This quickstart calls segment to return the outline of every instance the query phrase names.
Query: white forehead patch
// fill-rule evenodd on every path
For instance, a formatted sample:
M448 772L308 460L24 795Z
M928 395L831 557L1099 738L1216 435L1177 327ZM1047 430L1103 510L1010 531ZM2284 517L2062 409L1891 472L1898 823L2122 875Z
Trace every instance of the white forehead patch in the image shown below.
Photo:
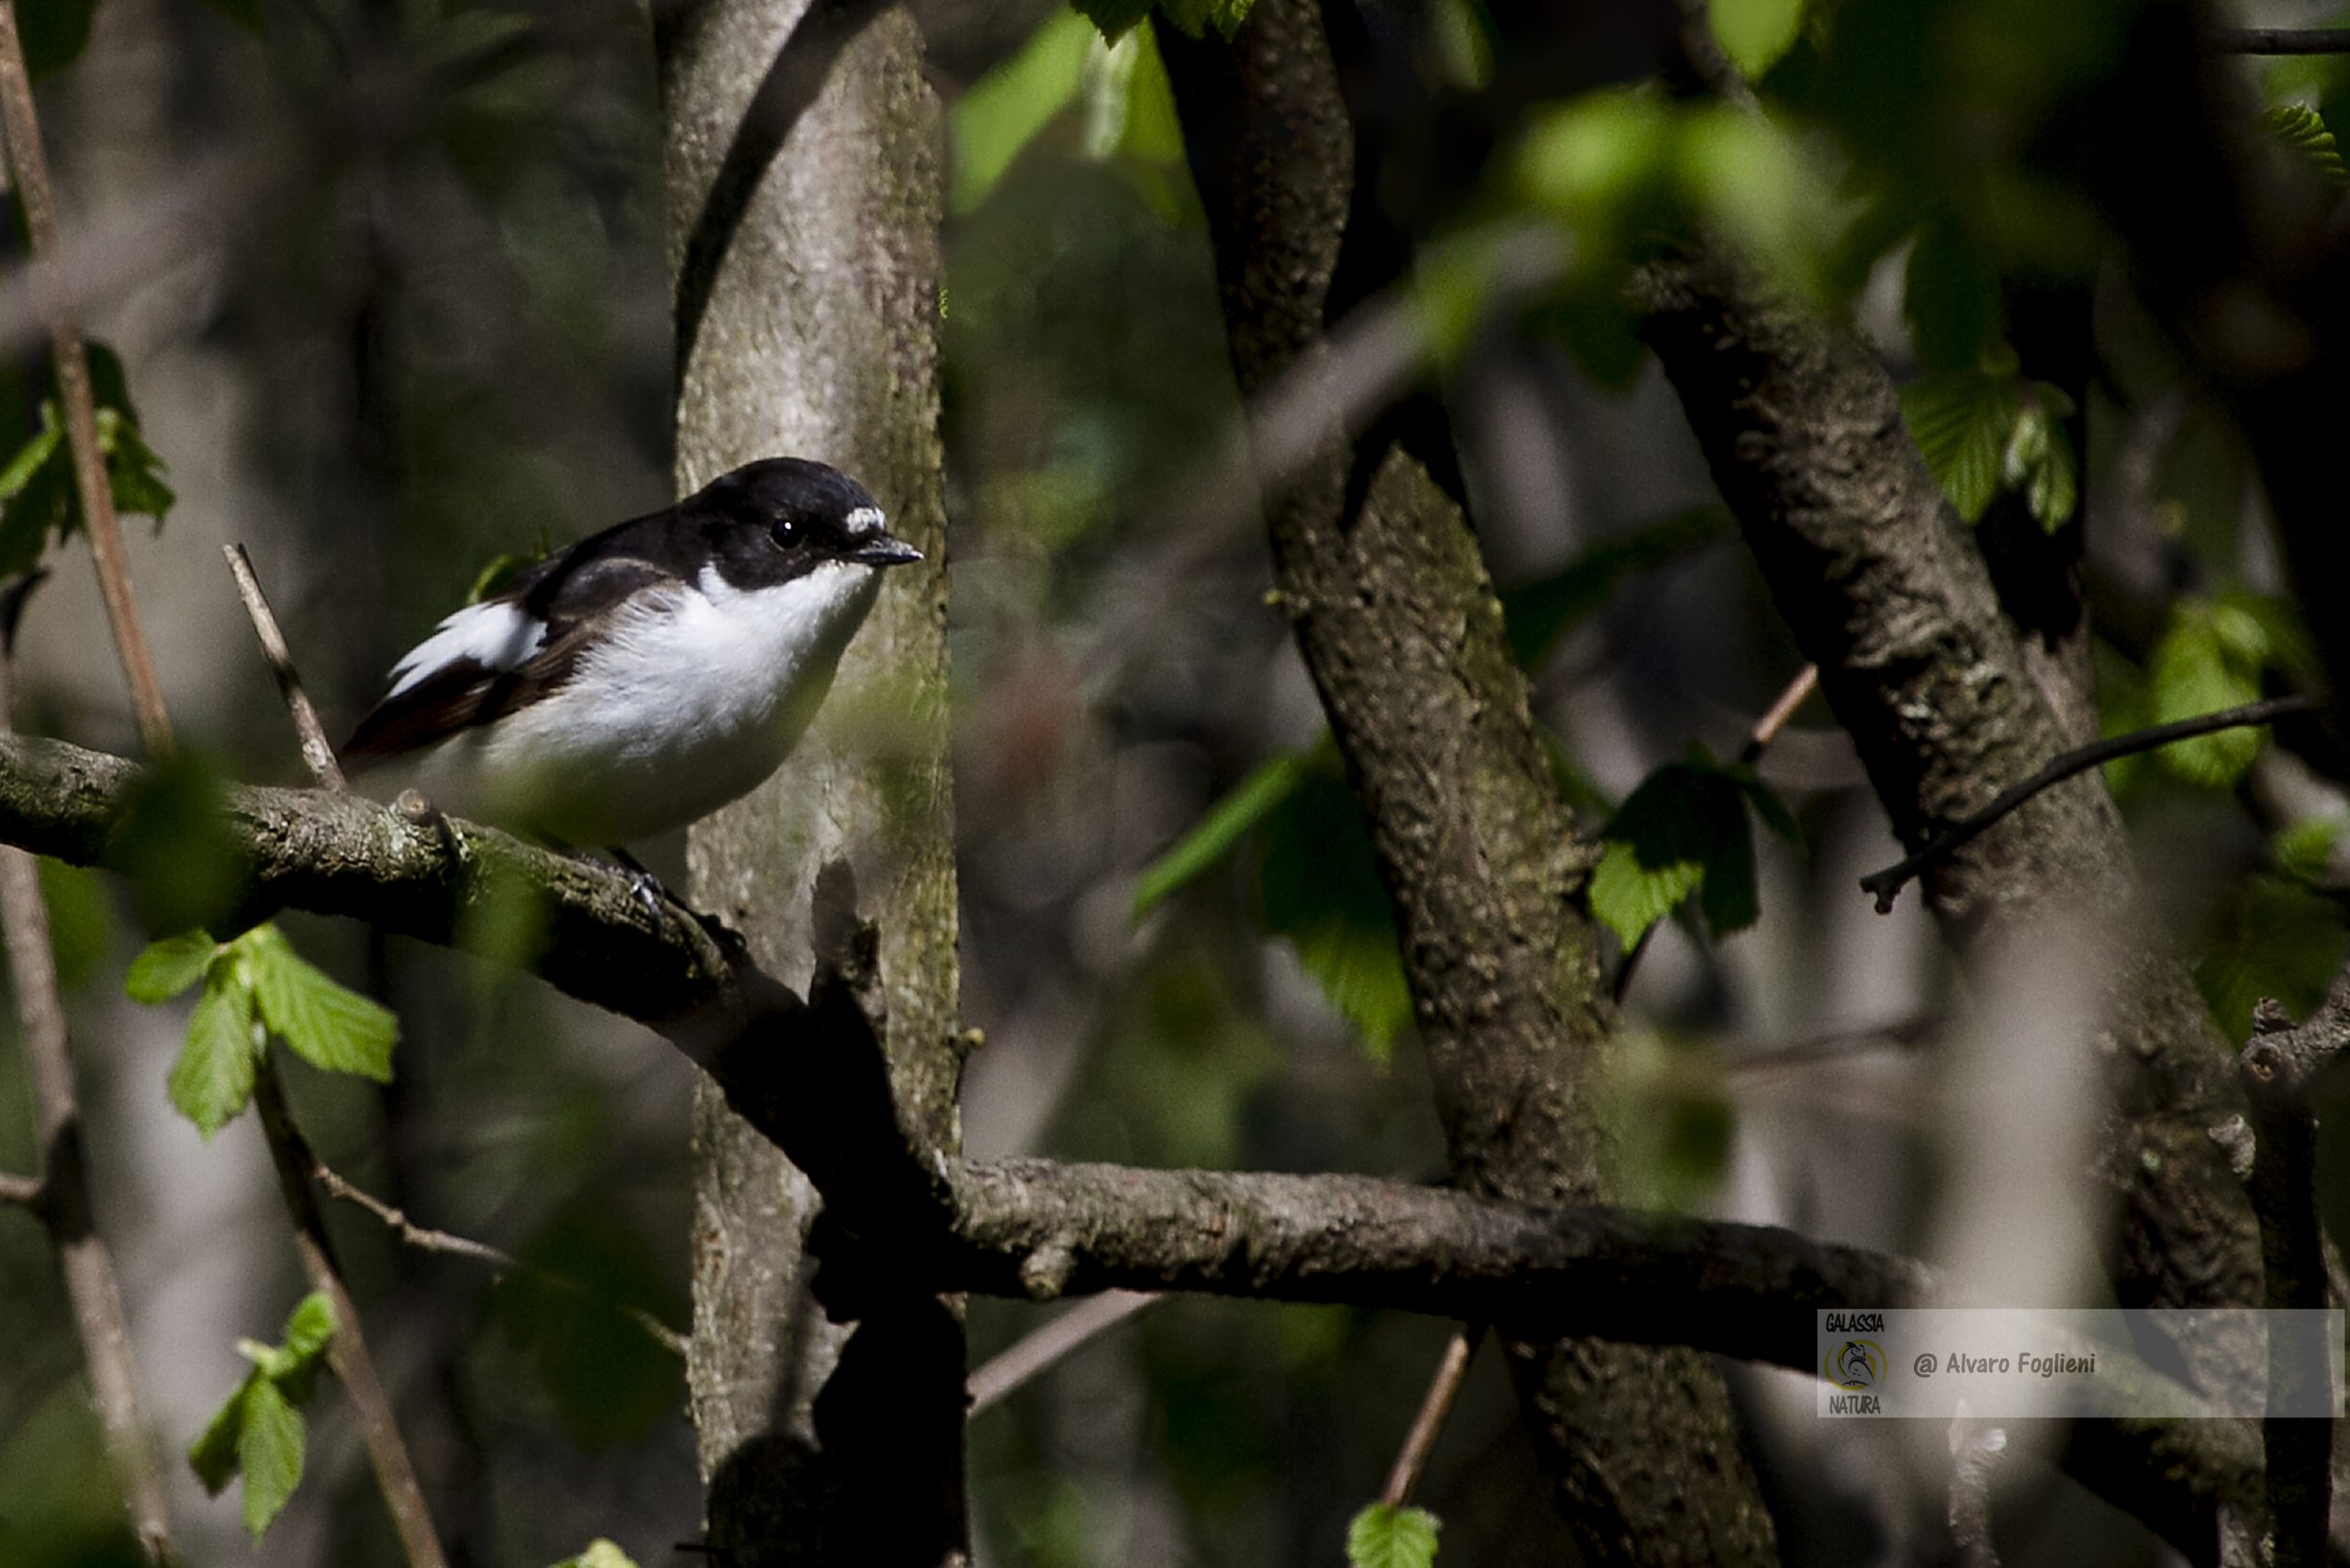
M844 525L846 532L853 535L880 532L885 523L884 512L878 507L865 506L851 510L844 518Z

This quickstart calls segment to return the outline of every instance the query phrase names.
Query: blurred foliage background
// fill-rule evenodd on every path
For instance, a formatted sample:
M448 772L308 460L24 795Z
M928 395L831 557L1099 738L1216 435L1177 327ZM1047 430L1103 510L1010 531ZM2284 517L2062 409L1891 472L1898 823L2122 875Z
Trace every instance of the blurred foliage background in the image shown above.
M1408 58L1485 118L1492 153L1471 163L1428 149L1421 208L1444 214L1401 309L1433 345L1483 537L1568 790L1614 846L1599 912L1628 944L1654 925L1630 990L1617 1114L1637 1188L1664 1203L1930 1255L2000 1139L1953 1137L1955 1095L1999 1051L1998 999L1962 1000L1915 899L1879 918L1852 883L1898 854L1844 740L1813 702L1748 773L1721 765L1798 667L1617 291L1657 237L1695 222L1731 234L1781 286L1857 319L1897 372L1919 444L1994 559L2081 564L2107 732L2241 702L2307 673L2242 444L2144 316L2075 184L2085 94L2113 72L2135 8L2118 0L1718 0L1716 33L1762 95L1760 117L1618 86L1561 101L1528 92L1477 0L1439 0ZM988 1034L966 1092L970 1151L1433 1178L1444 1169L1382 890L1279 614L1246 486L1207 242L1150 29L1102 30L1058 4L923 4L953 139L943 319L966 1015ZM207 767L244 780L297 781L299 760L217 553L248 542L331 727L351 722L390 662L502 554L528 554L668 499L669 342L649 23L622 0L103 0L23 6L85 317L118 361L118 478L169 521L134 535L134 566L173 711ZM304 952L398 1012L404 1035L388 1090L288 1067L296 1109L329 1163L420 1221L497 1244L585 1290L404 1249L355 1210L334 1215L362 1305L456 1561L543 1565L608 1535L644 1565L686 1562L699 1507L677 1358L632 1315L686 1323L688 1070L651 1038L477 962L298 917L285 924ZM1152 1307L974 1421L971 1477L982 1562L1061 1565L1329 1562L1391 1463L1448 1326L1346 1311L1180 1300ZM162 1094L185 1010L129 1003L123 969L168 917L151 891L201 884L201 842L166 832L150 892L45 866L88 1095L98 1193L194 1560L367 1567L395 1557L355 1438L330 1394L315 1407L309 1476L258 1548L176 1460L244 1369L232 1341L274 1334L302 1290L251 1118L203 1142ZM2238 1036L2259 994L2308 1006L2350 947L2333 761L2237 733L2109 771L2215 1015ZM53 1265L34 1226L1 1217L0 1560L35 1564L127 1562ZM1803 1381L1745 1370L1736 1383L1794 1562L1908 1562L1942 1538L1933 1450L1821 1428ZM1554 1562L1563 1551L1498 1366L1481 1358L1424 1486L1449 1562ZM117 751L134 740L79 542L25 619L19 723ZM2350 66L2327 58L2236 66L2276 151L2338 181ZM2015 1562L2156 1560L2137 1529L2054 1484ZM0 554L72 525L39 451L0 480ZM47 373L14 304L0 449L35 448ZM34 1166L19 1057L0 1050L0 1168ZM974 1302L975 1358L1035 1327L1039 1308ZM1496 311L1494 280L1530 235L1545 242L1540 286ZM2339 22L2326 6L2244 6L2244 22Z

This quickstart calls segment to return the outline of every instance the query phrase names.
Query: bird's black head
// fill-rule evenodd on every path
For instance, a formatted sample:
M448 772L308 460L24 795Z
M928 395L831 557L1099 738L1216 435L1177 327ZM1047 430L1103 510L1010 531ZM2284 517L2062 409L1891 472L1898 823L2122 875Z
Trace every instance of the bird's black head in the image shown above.
M849 476L822 463L798 457L758 460L719 477L683 504L704 521L712 554L728 579L742 587L789 578L828 561L879 567L920 560L921 553L889 532L884 513L869 493Z

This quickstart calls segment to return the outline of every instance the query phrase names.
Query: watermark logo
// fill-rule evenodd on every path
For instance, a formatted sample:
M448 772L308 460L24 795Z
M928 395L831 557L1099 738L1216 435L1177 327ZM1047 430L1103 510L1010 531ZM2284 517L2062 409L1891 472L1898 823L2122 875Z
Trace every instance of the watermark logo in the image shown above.
M1846 1338L1839 1344L1831 1343L1823 1361L1823 1377L1835 1387L1853 1392L1875 1389L1883 1381L1887 1361L1882 1345L1870 1338Z

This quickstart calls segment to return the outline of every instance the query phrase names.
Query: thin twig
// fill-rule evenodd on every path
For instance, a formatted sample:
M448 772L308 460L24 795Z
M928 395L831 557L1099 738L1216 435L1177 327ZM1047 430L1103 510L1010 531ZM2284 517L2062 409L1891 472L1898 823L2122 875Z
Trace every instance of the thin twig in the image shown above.
M1447 1343L1446 1349L1383 1490L1382 1501L1392 1507L1401 1507L1409 1500L1422 1474L1430 1453L1461 1387L1475 1350L1485 1335L1483 1326L1467 1326L1456 1330Z
M160 1464L140 1397L127 1318L111 1252L95 1225L67 1020L56 972L49 918L34 857L14 847L0 849L0 909L44 1170L39 1179L11 1175L1 1191L39 1215L56 1252L90 1378L93 1403L129 1518L147 1562L161 1568L178 1562L170 1536ZM12 682L6 636L0 636L0 734L11 728Z
M385 1499L411 1568L445 1568L445 1561L394 1412L380 1383L352 1302L341 1278L309 1177L320 1164L286 1109L272 1059L264 1051L258 1064L254 1099L296 1234L296 1243L311 1290L327 1295L336 1310L337 1330L329 1347L329 1362L352 1400ZM281 631L239 550L230 545L226 551L257 639L273 667L302 738L302 752L320 787L340 793L345 783L292 665Z
M1169 1297L1140 1292L1107 1292L1074 1304L975 1370L968 1379L968 1416L975 1417L1102 1334Z
M254 1099L285 1202L294 1223L297 1251L310 1290L326 1296L335 1311L336 1330L327 1350L330 1366L342 1384L356 1414L386 1502L410 1568L446 1568L446 1562L388 1398L376 1373L352 1300L343 1283L317 1200L307 1178L317 1160L288 1114L272 1056L263 1052L257 1062Z
M302 686L282 633L259 584L247 552L241 543L230 543L222 547L240 594L297 733L303 760L321 787L339 791L348 786L326 734Z
M1877 913L1889 913L1900 890L1923 871L1992 826L2042 790L2108 761L2222 730L2268 724L2277 719L2315 711L2318 703L2309 697L2295 695L2267 700L2096 742L2061 753L2031 777L2001 791L1987 806L1947 829L1922 848L1895 865L1861 878L1860 887L1875 897Z
M36 108L17 28L14 0L0 0L0 121L5 121L8 158L21 197L29 234L35 293L50 328L55 375L85 529L89 535L110 629L129 683L143 745L151 756L162 756L172 750L171 727L154 667L140 625L97 429L95 401L84 344L70 306L60 260L62 246Z
M2218 53L2271 56L2350 53L2350 28L2249 28L2216 29L2211 36L2211 49Z
M415 1225L403 1211L359 1187L313 1155L309 1174L330 1197L360 1208L382 1223L400 1243L416 1250L460 1257L485 1264L499 1274L519 1273L562 1291L593 1298L599 1294L582 1282L531 1265L492 1245L450 1232ZM688 1350L688 1338L648 1310L632 1305L612 1304L613 1310L627 1317L661 1347L683 1359ZM1160 1298L1139 1296L1144 1303Z

